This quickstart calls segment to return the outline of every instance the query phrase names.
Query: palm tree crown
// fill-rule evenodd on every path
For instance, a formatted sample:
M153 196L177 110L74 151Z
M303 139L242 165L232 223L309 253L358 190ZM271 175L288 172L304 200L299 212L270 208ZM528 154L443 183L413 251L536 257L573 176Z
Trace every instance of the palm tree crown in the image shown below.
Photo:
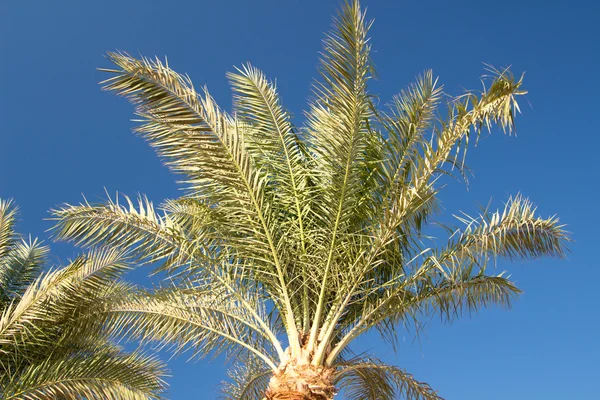
M76 259L64 268L42 273L42 266L49 250L35 241L26 242L13 232L16 209L11 203L0 199L0 399L6 400L29 399L33 400L50 399L96 400L117 399L156 399L164 388L164 368L160 361L137 352L127 354L109 340L108 332L94 315L100 304L105 304L115 295L122 295L133 288L115 279L126 269L121 253L114 250L97 251Z
M136 130L180 178L186 195L163 203L160 213L142 196L135 206L127 197L99 205L66 205L56 210L56 236L89 246L111 246L133 250L141 263L162 261L160 269L168 272L173 285L120 299L106 314L120 332L175 347L177 351L191 348L199 356L221 351L242 361L231 370L232 381L225 389L233 399L330 399L342 388L349 399L390 399L399 394L412 399L434 399L437 393L402 370L367 356L354 357L348 347L361 334L376 328L393 344L397 330L435 312L448 319L490 304L508 305L520 291L502 274L488 275L488 263L498 257L521 259L564 255L567 236L556 218L539 218L529 200L518 195L509 199L503 210L460 219L464 228L449 227L448 243L433 247L424 232L438 208L439 176L461 172L469 141L482 130L498 126L510 134L518 107L517 97L524 94L522 79L515 79L509 70L495 71L482 92L469 92L449 100L429 70L380 110L366 86L373 72L367 35L370 25L356 0L343 6L324 42L319 79L314 86L304 125L296 127L281 103L275 87L259 70L249 64L228 75L235 96L233 113L221 110L205 88L197 92L188 76L178 74L158 59L137 59L121 51L107 54L117 69L106 69L112 76L104 82L104 89L129 98L142 122Z

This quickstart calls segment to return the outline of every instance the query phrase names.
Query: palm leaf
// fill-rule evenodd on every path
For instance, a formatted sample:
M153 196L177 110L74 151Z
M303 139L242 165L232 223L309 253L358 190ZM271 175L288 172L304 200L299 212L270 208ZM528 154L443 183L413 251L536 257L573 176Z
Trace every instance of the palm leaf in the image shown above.
M273 349L270 344L270 332L265 332L259 321L242 306L225 293L220 293L212 288L196 288L190 287L186 289L178 288L167 288L151 292L134 292L122 298L111 301L103 312L112 332L119 336L126 335L148 342L158 343L160 347L169 346L177 353L183 352L186 348L192 348L195 356L200 357L223 352L229 356L238 354L242 350L253 354L261 359L274 369L275 365L271 357ZM259 310L260 315L265 315L265 310Z
M271 369L259 360L254 357L248 357L238 362L228 370L229 381L223 383L222 389L223 393L223 398L227 400L262 400L269 384L269 380L273 373Z
M362 187L360 180L364 175L365 164L364 153L370 141L368 119L371 114L369 97L366 86L371 68L369 56L370 47L367 43L367 35L370 24L365 21L365 15L360 9L358 2L343 5L330 33L325 37L320 70L322 81L315 84L314 91L315 100L309 105L307 129L310 138L311 148L318 160L314 166L319 169L315 176L319 181L318 185L324 188L317 202L313 203L316 218L322 219L327 228L328 243L323 246L324 255L319 295L309 341L309 346L314 344L325 305L330 274L340 233L344 231L358 204Z
M102 205L92 205L87 202L76 206L65 205L58 209L53 210L54 218L57 222L54 229L56 238L71 240L79 245L90 246L101 244L127 249L141 261L149 264L159 260L164 260L164 269L184 264L192 258L198 259L209 258L208 251L210 239L205 236L191 234L180 225L168 214L160 215L156 212L152 203L146 197L139 197L137 208L127 196L123 196L127 205L119 204L118 197L114 202L110 198L107 203ZM205 227L210 224L205 212L202 218ZM202 216L198 213L194 216L198 219Z
M403 370L394 366L387 365L374 358L352 360L341 364L334 380L348 400L391 400L401 398L408 400L439 400L443 399L427 384L417 381L414 377Z
M52 398L84 399L91 400L120 399L143 400L160 398L159 393L166 388L165 382L156 377L165 374L163 365L154 358L148 357L138 353L123 355L118 350L108 347L90 351L57 357L50 356L42 362L32 364L19 373L7 379L0 389L3 399L9 400L24 399L40 400Z
M0 199L0 260L6 256L10 251L15 239L14 226L18 209L11 200Z
M34 280L38 276L48 254L49 248L40 244L36 239L29 242L21 241L15 241L11 248L10 252L0 259L0 302L8 302L15 298L20 297L26 289Z
M39 335L37 331L40 324L45 323L51 326L56 322L57 316L72 313L80 304L81 299L94 292L103 288L129 268L123 261L124 254L119 252L106 250L93 253L75 260L67 267L40 275L27 289L19 300L12 303L3 310L0 322L0 345L18 349L21 342L41 340L47 340L47 335Z

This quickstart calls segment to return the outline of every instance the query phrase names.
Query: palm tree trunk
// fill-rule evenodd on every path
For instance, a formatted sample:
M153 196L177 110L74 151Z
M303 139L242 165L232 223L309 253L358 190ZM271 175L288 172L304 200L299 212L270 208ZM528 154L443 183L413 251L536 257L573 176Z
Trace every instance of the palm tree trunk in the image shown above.
M298 364L293 360L281 367L278 373L271 378L265 397L266 400L332 400L337 391L332 382L333 370L329 368L321 366L314 366L306 363Z

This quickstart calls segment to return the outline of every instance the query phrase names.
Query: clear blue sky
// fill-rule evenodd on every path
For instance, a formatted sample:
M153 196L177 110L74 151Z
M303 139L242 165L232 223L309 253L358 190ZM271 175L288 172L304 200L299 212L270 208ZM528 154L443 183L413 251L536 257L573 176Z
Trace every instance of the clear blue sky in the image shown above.
M381 79L371 87L385 102L425 68L432 68L450 94L459 94L463 88L477 88L484 61L500 67L511 64L515 73L526 71L527 100L523 104L516 138L495 134L483 139L467 161L475 173L469 190L455 183L443 195L446 212L475 212L479 203L500 206L509 195L520 191L536 202L542 215L558 214L574 236L569 259L498 265L498 272L507 268L525 293L511 311L490 309L447 326L432 321L418 343L408 337L396 355L381 346L375 334L364 337L358 347L372 350L432 385L448 400L565 399L597 399L600 326L597 295L600 275L597 259L600 220L597 209L599 132L598 128L600 36L597 20L600 9L593 1L402 1L364 1L375 24L372 30L374 58ZM145 193L156 202L178 194L174 179L142 140L130 134L132 108L123 100L101 92L97 84L104 77L95 68L109 66L102 54L111 48L168 57L171 67L190 74L197 86L207 84L219 102L228 109L231 97L224 73L248 60L276 79L287 107L300 117L314 72L321 39L339 0L182 1L130 0L82 1L4 0L0 5L0 197L14 197L22 210L21 230L46 239L48 209L63 202L79 203L82 193L92 200L104 197L104 188L129 194ZM168 396L174 400L216 398L219 382L226 377L220 360L185 363L186 356L170 361L173 375ZM55 256L65 259L79 251L66 244L52 244Z

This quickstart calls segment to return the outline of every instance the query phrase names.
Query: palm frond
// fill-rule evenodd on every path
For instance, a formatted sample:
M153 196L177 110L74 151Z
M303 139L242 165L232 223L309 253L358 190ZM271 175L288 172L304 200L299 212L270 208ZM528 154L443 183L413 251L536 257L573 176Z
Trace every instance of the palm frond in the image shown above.
M306 183L304 157L299 146L299 139L291 123L289 114L283 109L274 84L268 81L261 71L250 65L246 65L236 73L228 73L234 92L234 108L237 118L250 126L248 133L248 143L250 150L256 153L255 159L259 166L268 168L273 177L273 183L277 188L276 197L280 203L280 207L289 209L291 213L290 218L296 221L303 241L304 229L303 221L306 198Z
M313 202L315 217L322 220L321 225L326 227L327 242L324 246L323 264L319 279L321 283L308 346L314 344L325 306L327 288L340 233L346 230L347 226L359 204L363 188L361 180L364 176L366 166L365 153L371 141L368 119L371 117L370 100L367 90L367 84L372 68L369 56L370 49L367 36L370 25L366 20L358 1L344 4L323 44L324 48L320 67L321 81L316 83L314 89L314 99L309 106L307 129L311 144L310 149L316 154L315 177L322 188L317 202Z
M18 208L14 205L12 200L8 200L0 199L0 260L9 253L15 238L14 226L17 213L18 213Z
M398 187L411 172L419 156L422 142L428 139L423 136L435 121L435 114L442 95L442 87L437 85L437 79L434 79L432 71L428 70L423 73L408 89L395 96L389 107L389 113L381 113L378 118L388 134L388 138L386 142L386 156L383 170L384 178L382 186L388 193L382 194L383 201L388 200L392 191L398 191Z
M361 334L373 328L379 329L385 339L394 345L397 336L398 322L407 324L416 323L423 317L437 314L450 321L465 313L476 312L479 308L494 305L510 307L512 300L521 292L516 286L501 274L495 276L471 275L471 268L468 267L459 271L453 271L453 277L445 276L440 277L436 272L417 272L412 278L399 284L395 287L383 288L364 298L357 304L356 311L349 309L345 319L346 332L326 359L329 364L334 363L343 348Z
M272 357L273 350L270 340L269 332L265 332L259 321L244 307L225 293L221 293L211 288L165 288L150 293L139 291L112 301L104 311L106 320L112 332L119 336L124 335L140 339L144 342L157 343L159 347L169 347L178 354L191 347L194 357L201 357L213 354L224 353L229 356L245 351L251 353L260 358L274 370L275 366ZM260 310L264 322L266 312Z
M10 400L25 399L40 400L52 398L63 398L85 400L127 399L138 400L158 399L166 386L165 382L158 377L165 374L164 365L154 358L145 356L140 353L123 354L115 348L108 347L82 353L77 353L55 357L51 354L44 362L31 364L18 374L8 377L0 389L3 399Z
M232 122L216 106L206 91L201 98L189 78L176 73L159 60L137 59L125 53L108 52L108 57L119 69L115 70L101 69L114 75L103 82L105 89L128 98L136 108L136 113L142 117L144 124L136 129L156 149L159 154L175 172L185 175L189 185L208 192L207 187L202 187L201 182L205 182L206 186L219 185L229 186L239 181L237 160L232 159L232 146L237 147L240 138L226 134Z
M23 240L14 242L9 253L4 256L0 259L0 302L6 303L17 297L20 297L26 289L34 280L39 274L49 252L49 247L42 245L37 239L31 240L27 242Z
M403 370L394 366L387 365L374 358L364 358L342 363L338 366L338 371L335 377L335 382L343 392L347 400L391 400L401 398L408 400L443 400L428 384L417 381L414 377Z
M512 260L538 258L543 256L564 257L568 250L565 243L571 240L556 216L543 218L536 215L536 208L531 201L521 195L516 195L508 200L503 210L492 213L485 212L476 218L464 214L456 218L467 225L463 232L457 231L452 232L457 237L444 253L440 255L443 259L450 257L480 257L486 255L493 257L500 256Z
M420 171L415 177L416 181L429 180L447 160L452 159L450 152L454 151L457 155L461 153L464 160L469 142L469 138L472 133L479 135L484 127L490 131L494 125L499 126L505 132L510 134L513 130L515 114L520 111L517 98L527 93L522 87L523 77L517 80L509 69L499 71L494 69L491 77L492 81L481 93L469 92L462 96L457 97L450 105L450 115L447 120L441 122L441 126L436 129L436 134L433 140L435 147L426 148Z
M44 342L50 338L46 335L39 335L37 331L40 324L46 324L52 326L66 315L72 314L81 304L81 300L91 293L103 289L107 283L111 282L129 268L123 261L124 253L112 250L107 250L96 252L76 259L67 267L42 274L32 283L18 300L12 303L3 310L0 320L0 345L9 348L18 349L21 342L40 340Z
M227 400L262 400L269 384L269 380L273 373L271 369L259 360L254 357L248 357L239 361L228 370L228 374L229 380L223 383L222 388L223 398Z
M153 204L145 197L139 197L136 207L128 196L122 196L127 205L120 204L118 196L114 201L109 198L107 204L97 205L92 205L86 202L82 204L74 206L68 204L52 211L57 222L54 228L54 234L57 239L73 241L77 244L89 247L101 244L127 249L141 261L147 263L164 260L164 268L184 264L192 258L200 259L210 257L207 250L210 245L210 239L205 236L191 234L166 213L162 216L156 211ZM204 230L209 224L209 218L205 218L206 214L195 213L196 222L200 217L204 223Z

